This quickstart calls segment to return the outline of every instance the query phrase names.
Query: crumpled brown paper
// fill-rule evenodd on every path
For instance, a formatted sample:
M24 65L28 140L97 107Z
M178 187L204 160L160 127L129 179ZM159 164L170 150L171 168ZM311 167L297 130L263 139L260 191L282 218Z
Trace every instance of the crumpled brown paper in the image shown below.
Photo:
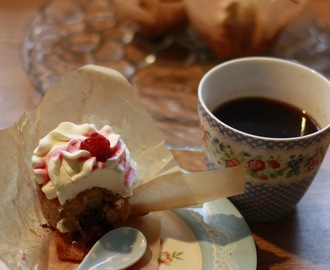
M138 183L134 190L134 194L131 200L134 214L149 211L155 211L198 204L199 203L243 193L245 185L242 168L236 167L232 169L185 174L181 172L155 124L141 103L137 94L124 77L114 70L91 65L87 65L67 75L56 85L48 90L37 110L32 113L24 115L13 127L0 131L0 185L1 189L0 204L0 259L11 269L47 269L47 258L49 250L49 232L40 225L46 223L41 213L33 179L31 163L32 154L40 139L62 122L69 121L79 124L86 123L94 123L99 128L106 124L112 126L116 133L120 133L138 166Z

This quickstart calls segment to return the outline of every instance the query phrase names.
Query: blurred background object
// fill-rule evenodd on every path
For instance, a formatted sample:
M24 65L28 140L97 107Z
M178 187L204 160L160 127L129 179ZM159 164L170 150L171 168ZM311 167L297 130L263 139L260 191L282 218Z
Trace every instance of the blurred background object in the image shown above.
M95 64L115 69L121 73L131 82L167 140L169 147L185 149L200 149L200 138L197 117L197 88L199 80L206 71L228 58L259 54L276 56L305 64L330 77L330 35L328 27L303 9L307 1L278 0L274 1L263 0L259 1L249 0L241 1L227 0L202 2L196 0L52 0L45 3L30 23L23 42L23 66L36 89L42 95L65 74L85 64Z
M225 59L252 55L269 54L276 41L277 37L285 27L299 15L304 9L308 0L275 0L271 1L267 0L217 0L204 2L204 0L184 0L189 21L193 28L205 43L220 57Z

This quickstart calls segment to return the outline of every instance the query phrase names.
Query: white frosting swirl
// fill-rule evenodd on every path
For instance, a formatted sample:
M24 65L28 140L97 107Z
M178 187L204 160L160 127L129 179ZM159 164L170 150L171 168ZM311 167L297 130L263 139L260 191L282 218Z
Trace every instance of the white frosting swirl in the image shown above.
M81 192L96 187L103 188L115 193L119 194L123 197L131 196L133 187L136 177L136 164L131 158L129 151L119 135L114 133L111 127L106 125L101 130L97 130L93 124L86 124L78 125L68 122L64 122L39 141L39 146L34 150L34 154L32 158L32 164L35 180L38 184L42 185L42 190L48 199L52 199L57 198L62 205L68 200L73 198ZM110 141L110 148L113 149L113 154L104 162L99 161L86 150L80 148L82 142L95 132L100 134Z

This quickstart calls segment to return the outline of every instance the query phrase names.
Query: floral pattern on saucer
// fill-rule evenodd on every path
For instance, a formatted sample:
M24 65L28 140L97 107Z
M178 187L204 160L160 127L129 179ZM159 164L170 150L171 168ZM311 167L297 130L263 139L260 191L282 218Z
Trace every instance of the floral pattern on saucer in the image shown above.
M171 265L173 261L178 260L183 260L182 254L183 256L184 252L182 251L175 251L171 252L167 251L162 251L158 260L158 263L161 264L167 265Z
M170 211L165 211L159 214L162 224L162 231L166 231L161 238L166 241L162 244L162 252L159 257L165 261L160 264L160 270L173 269L221 269L236 270L241 269L252 270L256 270L256 253L254 241L250 231L244 219L232 203L226 199L222 199L207 203L200 207L177 209ZM199 245L199 252L192 248L197 242ZM183 236L189 234L188 231L192 233L188 239Z

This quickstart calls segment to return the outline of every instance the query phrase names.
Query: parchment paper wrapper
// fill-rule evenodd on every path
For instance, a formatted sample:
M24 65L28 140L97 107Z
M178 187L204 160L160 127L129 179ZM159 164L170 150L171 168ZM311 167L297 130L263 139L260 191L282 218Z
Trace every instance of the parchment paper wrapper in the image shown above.
M183 174L177 165L170 151L167 150L164 140L153 121L141 103L137 94L125 78L118 73L110 69L88 65L66 76L56 85L48 91L40 105L35 112L23 116L13 127L0 131L0 169L1 173L0 182L1 191L0 202L0 259L7 264L10 269L47 269L49 250L50 233L40 225L46 223L41 213L32 173L31 160L32 154L40 139L56 127L60 122L69 121L79 124L86 123L94 123L99 128L106 124L112 126L116 133L120 133L138 166L138 183L135 188L131 202L134 214L193 205L223 197L239 194L244 192L245 183L242 168L236 167L231 169Z
M223 58L230 58L249 55L269 53L272 46L281 30L285 27L300 14L305 7L308 0L215 0L211 1L197 0L184 0L186 11L191 25L205 43L219 56Z

